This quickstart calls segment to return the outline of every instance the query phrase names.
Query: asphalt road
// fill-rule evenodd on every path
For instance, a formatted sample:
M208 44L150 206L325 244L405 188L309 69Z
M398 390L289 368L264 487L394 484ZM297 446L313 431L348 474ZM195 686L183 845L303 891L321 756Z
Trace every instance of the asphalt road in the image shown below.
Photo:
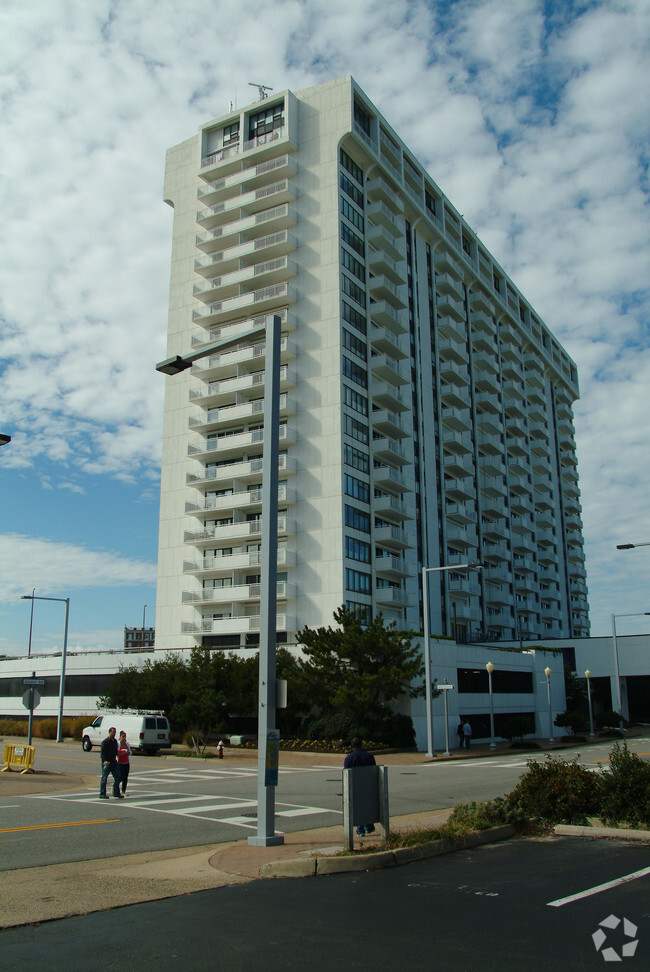
M567 970L574 972L602 968L607 958L623 961L625 971L650 967L650 846L575 838L547 838L539 840L513 840L386 870L306 879L261 881L0 932L2 967L8 971L40 966L70 972L92 968L102 972L182 968L186 972L210 968L251 972L309 968L311 972L336 969L418 970L500 972ZM622 955L624 944L635 954Z
M99 757L94 753L86 754L74 746L41 748L38 763L53 771L94 775L97 782L69 791L3 798L0 802L1 870L9 870L147 851L195 846L244 839L256 829L256 759L201 762L192 760L137 757L133 759L127 800L98 800ZM527 755L509 754L454 762L396 763L389 768L390 811L392 816L452 806L459 802L488 799L510 791L526 768ZM341 820L341 775L338 761L323 765L322 758L315 754L309 765L282 767L276 795L277 831L287 832L333 825ZM612 746L609 742L586 748L582 760L595 769L606 759ZM638 739L630 747L645 753L650 749L648 739ZM572 758L577 754L570 750L564 758Z

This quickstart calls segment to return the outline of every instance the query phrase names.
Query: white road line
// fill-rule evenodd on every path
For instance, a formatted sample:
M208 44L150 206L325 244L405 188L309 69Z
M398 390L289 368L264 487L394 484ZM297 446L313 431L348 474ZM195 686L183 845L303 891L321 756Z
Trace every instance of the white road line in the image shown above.
M575 894L549 902L546 906L556 907L560 907L564 905L601 892L630 882L644 876L650 874L650 867L647 867L622 877Z

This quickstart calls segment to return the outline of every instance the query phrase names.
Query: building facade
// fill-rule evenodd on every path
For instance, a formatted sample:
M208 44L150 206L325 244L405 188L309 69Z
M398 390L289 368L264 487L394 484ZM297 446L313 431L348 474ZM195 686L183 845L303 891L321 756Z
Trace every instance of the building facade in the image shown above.
M164 198L174 210L167 354L186 354L219 339L243 334L273 312L282 320L278 552L278 643L293 644L301 627L327 625L341 603L366 618L379 612L402 627L422 630L421 568L480 562L482 571L429 573L430 631L462 641L585 636L590 632L572 408L578 393L577 368L534 310L353 79L349 77L295 93L285 91L202 125L198 134L167 152ZM261 338L196 362L189 371L166 380L155 647L256 647L259 642L259 570L265 344Z

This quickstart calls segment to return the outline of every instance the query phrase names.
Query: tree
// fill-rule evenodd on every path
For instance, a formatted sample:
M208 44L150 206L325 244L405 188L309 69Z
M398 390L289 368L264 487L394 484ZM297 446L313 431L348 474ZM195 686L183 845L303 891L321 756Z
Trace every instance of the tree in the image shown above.
M220 654L212 658L209 649L194 647L186 667L187 676L185 697L178 700L170 711L170 717L174 723L185 725L190 735L197 755L205 751L210 733L227 716L228 700L226 686L222 684L217 688L217 661L223 658Z
M412 631L399 631L393 621L386 626L381 613L366 626L348 609L341 607L332 615L339 628L323 627L313 630L306 627L298 633L298 640L303 646L307 658L303 670L309 685L311 699L323 714L339 713L350 714L361 725L388 717L392 711L390 703L402 695L414 697L424 694L424 685L413 685L414 681L422 678L424 668L419 647L412 645L419 633Z

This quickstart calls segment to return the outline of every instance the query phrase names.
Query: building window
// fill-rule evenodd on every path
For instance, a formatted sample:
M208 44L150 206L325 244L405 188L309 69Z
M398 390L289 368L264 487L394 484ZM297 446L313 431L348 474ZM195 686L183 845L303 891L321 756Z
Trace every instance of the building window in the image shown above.
M364 289L360 287L344 274L342 277L342 288L343 292L362 307L365 309L366 305L366 294Z
M343 320L355 327L358 330L365 335L367 331L366 319L364 315L343 300L342 302L342 316Z
M372 611L370 605L364 605L352 600L346 600L345 605L346 609L352 613L362 624L369 624L372 619Z
M348 474L344 474L344 490L345 494L365 503L369 503L369 488L368 484L363 482Z
M344 463L361 472L367 474L369 473L369 456L349 444L344 444Z
M223 132L223 146L226 147L235 144L239 142L239 121L238 121L224 127Z
M365 246L363 241L345 222L341 221L341 237L343 241L363 257L365 256Z
M364 218L344 197L340 197L340 208L342 215L346 217L354 226L362 232L364 232Z
M368 424L360 422L346 414L343 417L343 431L352 438L365 444L369 443L369 437Z
M342 330L343 346L365 362L367 359L367 347L364 341L362 341L344 328Z
M435 216L436 214L436 200L429 192L425 190L425 204L428 211Z
M345 507L345 525L350 528L366 533L370 533L370 516L368 513L346 504Z
M370 136L370 116L367 111L363 108L359 102L355 99L354 104L354 121L363 132L368 136Z
M353 201L360 209L364 209L364 197L363 193L344 173L340 173L339 179L341 188Z
M363 186L363 171L351 158L343 149L340 149L340 160L341 164L360 185Z
M347 250L343 247L341 247L341 261L342 265L364 283L366 278L365 267Z
M366 397L345 385L343 387L343 403L354 410L367 417L368 414L368 402Z
M281 101L280 103L260 111L249 117L249 139L251 140L262 135L269 133L276 129L283 127L284 123L284 119L283 110L284 106Z
M345 536L345 555L347 558L366 563L371 563L371 548L369 544L351 537Z
M343 375L366 389L368 384L367 375L367 370L349 359L345 356L343 356L343 368L342 366Z
M350 568L346 568L346 589L360 593L369 595L371 592L371 578L370 574Z

